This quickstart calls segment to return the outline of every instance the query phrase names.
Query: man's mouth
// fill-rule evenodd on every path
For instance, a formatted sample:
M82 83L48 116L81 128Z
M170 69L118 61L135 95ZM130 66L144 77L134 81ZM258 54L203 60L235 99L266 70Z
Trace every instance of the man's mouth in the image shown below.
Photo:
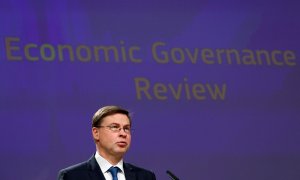
M121 147L123 147L127 146L127 142L126 142L120 141L122 142L117 142L116 144Z

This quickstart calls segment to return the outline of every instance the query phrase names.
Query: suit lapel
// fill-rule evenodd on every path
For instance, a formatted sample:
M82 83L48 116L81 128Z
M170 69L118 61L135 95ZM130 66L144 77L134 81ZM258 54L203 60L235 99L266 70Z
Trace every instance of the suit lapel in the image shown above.
M94 156L94 155L89 159L88 164L90 169L90 173L89 174L90 176L90 180L105 180L105 178Z
M90 180L105 180L105 178L94 156L94 155L88 160L89 172ZM125 174L126 180L136 180L136 175L134 171L134 169L130 164L124 163L123 166Z
M136 175L133 170L133 166L132 168L131 165L124 163L123 166L125 173L126 180L136 180Z

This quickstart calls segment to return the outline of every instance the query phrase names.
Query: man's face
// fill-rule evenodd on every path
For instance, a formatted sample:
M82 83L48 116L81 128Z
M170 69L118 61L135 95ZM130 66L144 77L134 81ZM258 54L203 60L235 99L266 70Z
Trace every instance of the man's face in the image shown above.
M131 141L131 135L129 131L129 133L124 132L124 129L129 129L130 127L130 121L127 116L123 114L118 113L116 114L110 115L105 117L100 125L102 127L94 127L93 130L93 135L95 140L99 140L100 141L96 141L100 155L105 158L109 158L111 156L117 157L121 158L128 149L130 145ZM119 130L118 132L119 128L123 128L120 131Z

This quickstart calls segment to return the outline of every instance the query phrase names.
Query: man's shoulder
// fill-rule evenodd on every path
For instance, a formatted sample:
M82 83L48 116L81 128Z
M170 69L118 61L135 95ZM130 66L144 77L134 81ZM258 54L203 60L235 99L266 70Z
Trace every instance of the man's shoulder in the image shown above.
M137 173L141 173L145 174L154 175L153 171L137 166L130 163L125 163L125 167L130 171L136 172Z
M59 180L74 179L84 179L88 178L90 173L94 171L100 171L100 169L101 168L97 167L96 162L93 157L88 160L76 164L60 170L58 174L58 178Z
M60 170L58 174L58 180L68 180L70 179L75 180L85 178L87 177L90 171L89 169L88 162L86 161L84 162L83 162L73 165L70 166Z
M156 176L155 176L154 172L151 171L146 169L129 163L125 163L125 168L124 168L126 176L129 179L135 179L152 180L156 180Z
M61 170L63 172L78 171L87 170L89 168L88 161L83 161L85 162L82 162L72 165Z

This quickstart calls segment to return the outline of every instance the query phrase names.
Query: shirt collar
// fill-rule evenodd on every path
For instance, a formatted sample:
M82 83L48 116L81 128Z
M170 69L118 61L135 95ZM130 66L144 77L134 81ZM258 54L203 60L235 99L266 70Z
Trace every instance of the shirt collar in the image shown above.
M110 163L99 154L98 151L95 153L95 158L100 167L100 168L102 172L102 173L106 173L110 167L115 166L113 167L118 167L121 171L119 172L124 173L123 163L123 159L122 159L115 165L110 164Z

